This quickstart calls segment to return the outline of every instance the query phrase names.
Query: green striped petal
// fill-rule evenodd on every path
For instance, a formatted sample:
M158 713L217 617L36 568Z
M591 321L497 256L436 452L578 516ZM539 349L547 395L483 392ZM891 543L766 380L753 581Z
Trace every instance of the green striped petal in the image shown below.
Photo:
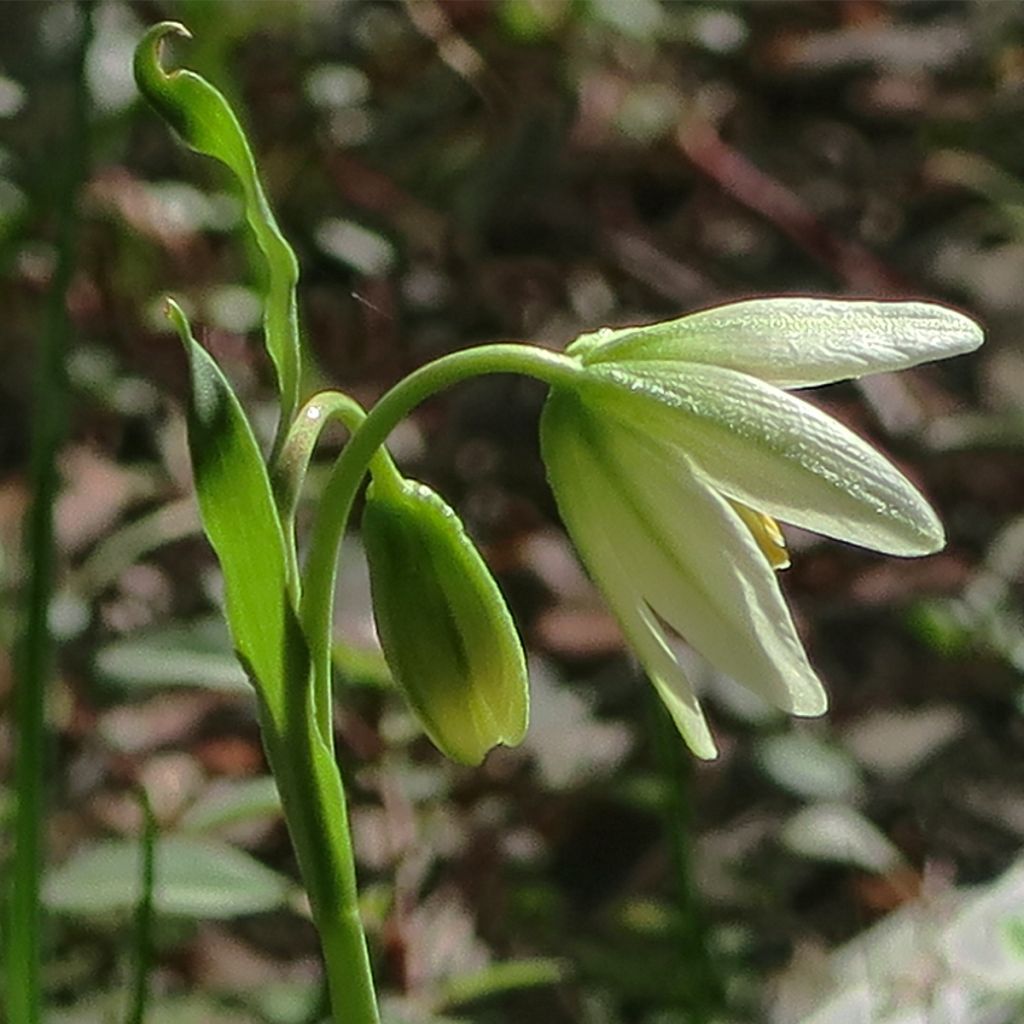
M661 439L691 459L705 479L726 496L794 525L882 552L904 556L929 554L944 546L944 531L933 510L908 480L878 452L843 425L810 404L754 377L729 369L696 364L637 362L591 366L591 377L581 387L589 404L602 415Z
M783 388L815 386L880 372L892 371L973 351L983 342L981 327L963 314L936 304L916 302L849 301L791 297L747 300L698 312L670 322L585 336L577 342L585 365L645 361L701 363L741 371Z
M695 717L696 704L680 686L681 671L671 656L659 620L666 622L711 663L776 705L801 716L822 714L827 702L823 688L807 660L769 562L731 504L707 486L688 461L677 452L622 424L607 425L572 396L556 393L548 401L542 423L543 452L563 518L583 558L649 673L682 703L682 710L670 707L685 738L696 751L703 719Z
M541 444L549 479L565 524L582 559L620 625L628 643L640 661L683 738L693 753L704 759L716 758L718 751L694 691L670 647L666 633L643 599L635 572L627 567L625 551L629 538L618 533L601 502L610 486L587 443L585 413L569 394L555 393L548 398L541 420Z

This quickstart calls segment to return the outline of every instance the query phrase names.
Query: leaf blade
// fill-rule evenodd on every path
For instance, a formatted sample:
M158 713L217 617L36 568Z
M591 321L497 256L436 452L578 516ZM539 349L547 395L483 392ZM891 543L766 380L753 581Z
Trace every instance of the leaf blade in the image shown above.
M188 411L188 440L204 529L224 573L226 613L238 655L261 697L274 715L280 716L284 691L289 678L288 652L288 573L284 533L274 503L269 477L252 429L230 385L213 360L196 341L181 308L168 299L169 314L179 332L189 359L192 386Z
M180 836L168 836L157 840L155 851L153 902L160 914L204 918L226 918L273 909L284 905L292 889L291 883L244 852L223 843ZM44 900L51 910L78 915L131 911L139 901L139 863L143 853L137 840L101 840L82 847L66 862L50 872L43 887Z
M301 362L295 289L298 278L298 264L293 251L280 231L264 191L244 130L224 96L201 76L182 68L167 74L158 60L162 42L169 34L192 38L185 26L175 22L162 22L148 29L135 51L134 72L140 92L191 149L222 162L235 175L243 194L246 219L267 264L268 286L264 319L265 345L276 370L281 397L283 423L288 421L298 402Z

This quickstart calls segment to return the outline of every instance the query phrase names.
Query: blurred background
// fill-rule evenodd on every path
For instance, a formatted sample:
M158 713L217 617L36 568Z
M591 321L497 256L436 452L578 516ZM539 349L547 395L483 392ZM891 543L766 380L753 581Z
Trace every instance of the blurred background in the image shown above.
M782 580L833 701L827 720L790 722L694 662L723 756L697 764L676 739L562 533L537 453L542 388L505 376L472 382L428 403L393 439L402 468L438 488L462 514L500 580L531 652L533 716L527 741L470 771L445 762L422 737L389 684L374 640L358 535L347 546L338 629L339 744L349 785L366 921L390 1021L677 1024L692 1022L1013 1022L1024 1012L1024 615L1024 5L1011 2L661 2L657 0L456 0L172 3L102 0L81 76L71 66L78 8L64 1L0 6L0 574L0 642L9 651L24 590L33 368L59 261L58 223L76 95L87 99L88 166L76 203L80 223L67 295L66 393L60 399L57 579L49 617L60 646L50 705L47 783L45 981L52 1022L118 1020L130 964L141 814L136 789L147 789L158 825L153 1021L289 1024L323 1019L316 946L258 736L252 700L218 616L219 574L198 526L183 431L184 359L160 312L164 294L177 296L259 423L272 430L271 375L258 343L261 275L227 172L184 149L138 97L131 76L132 47L151 22L181 19L196 37L168 48L164 62L201 71L237 105L283 229L299 252L301 321L318 377L370 403L402 375L438 355L483 341L525 339L557 348L594 327L666 319L719 302L764 293L925 298L957 306L984 323L989 341L978 355L814 393L813 400L887 450L932 499L950 533L946 551L902 562L790 531L795 563ZM12 666L4 653L0 674L0 856L9 849ZM314 492L342 437L328 437L309 487Z

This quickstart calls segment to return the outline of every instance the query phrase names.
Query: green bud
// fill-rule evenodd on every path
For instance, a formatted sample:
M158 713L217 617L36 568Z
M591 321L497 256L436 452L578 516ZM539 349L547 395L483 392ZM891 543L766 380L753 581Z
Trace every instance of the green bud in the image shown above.
M369 567L375 619L383 652L393 676L434 744L453 760L476 766L496 744L516 745L522 740L528 722L528 694L525 661L518 635L499 588L453 510L431 488L402 479L383 488L373 484L368 492L362 526Z

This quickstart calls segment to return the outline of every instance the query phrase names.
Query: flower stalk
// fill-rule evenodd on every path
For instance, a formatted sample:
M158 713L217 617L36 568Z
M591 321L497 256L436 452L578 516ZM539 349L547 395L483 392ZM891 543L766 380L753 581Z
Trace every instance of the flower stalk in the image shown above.
M443 356L410 374L382 396L349 441L333 467L320 500L306 558L301 614L304 630L311 643L316 677L320 683L330 674L330 638L336 577L341 544L357 492L376 454L396 426L419 404L450 386L475 376L500 373L523 374L551 385L576 380L581 368L575 359L523 344L491 344Z

